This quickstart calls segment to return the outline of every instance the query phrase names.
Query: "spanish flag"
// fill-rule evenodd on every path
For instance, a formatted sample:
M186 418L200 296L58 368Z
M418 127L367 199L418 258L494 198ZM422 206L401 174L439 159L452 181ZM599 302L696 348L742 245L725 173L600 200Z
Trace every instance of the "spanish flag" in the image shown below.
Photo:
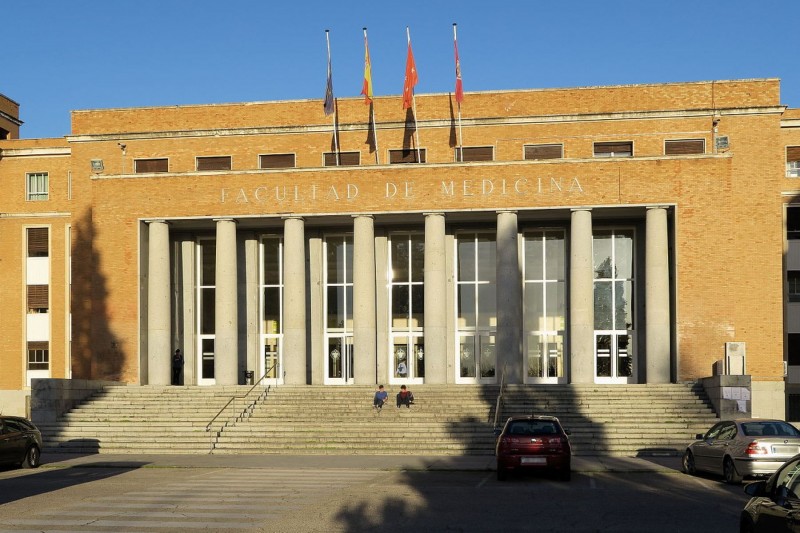
M365 57L364 78L361 94L365 96L365 104L371 104L373 97L373 86L371 76L371 64L367 36L367 31L365 27L364 30Z

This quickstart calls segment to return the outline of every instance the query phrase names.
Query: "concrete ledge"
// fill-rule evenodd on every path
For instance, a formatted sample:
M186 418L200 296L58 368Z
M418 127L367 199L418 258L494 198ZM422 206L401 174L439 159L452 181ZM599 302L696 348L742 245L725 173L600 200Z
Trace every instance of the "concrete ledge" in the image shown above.
M724 419L748 418L752 416L752 402L751 375L716 375L711 377L701 378L700 381L710 399L719 418ZM731 392L735 398L729 398ZM739 399L744 395L746 399ZM742 394L746 391L746 395Z
M56 421L60 416L80 403L93 394L107 386L123 386L127 383L112 381L56 379L48 378L46 379L33 379L31 387L31 418L34 423L47 423Z

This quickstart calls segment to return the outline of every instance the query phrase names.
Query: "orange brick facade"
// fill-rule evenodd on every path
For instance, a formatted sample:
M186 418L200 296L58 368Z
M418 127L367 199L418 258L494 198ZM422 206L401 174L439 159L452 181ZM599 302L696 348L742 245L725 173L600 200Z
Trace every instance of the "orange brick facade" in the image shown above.
M387 234L397 228L422 229L426 212L442 212L453 233L464 228L495 229L495 212L512 211L518 215L521 234L525 227L561 226L569 237L571 208L592 208L594 226L635 225L639 242L644 239L643 214L648 206L665 206L669 213L671 381L688 381L710 376L728 341L746 343L748 375L769 389L760 406L754 396L754 414L782 412L783 406L774 406L773 392L784 393L785 329L785 208L798 188L785 171L786 146L800 145L800 114L781 105L778 80L770 79L467 94L460 129L451 95L417 95L416 126L426 164L389 164L388 150L414 147L413 117L402 110L399 97L376 98L377 157L368 119L370 109L358 98L337 101L340 152L360 152L359 166L324 167L323 154L333 151L332 125L319 100L81 111L72 112L72 133L63 139L0 141L0 181L5 192L0 227L1 302L0 390L26 391L24 228L43 224L50 229L50 376L147 383L148 343L146 309L148 221L167 219L171 236L214 237L213 220L232 217L242 232L281 232L286 215L304 216L311 236L323 238L327 229L347 232L352 215L369 214ZM45 202L26 201L26 173L49 173L49 199ZM454 152L461 132L464 146L493 147L493 161L456 163ZM524 145L563 144L562 159L524 160ZM594 157L596 142L631 141L633 157ZM665 155L665 140L704 140L703 154ZM259 169L259 154L296 154L296 169ZM195 171L197 156L231 156L231 171ZM136 160L168 158L168 173L135 173ZM309 382L314 382L313 354L309 353ZM728 147L716 149L716 138L727 137ZM186 351L194 351L196 342L182 338ZM93 169L91 161L102 161L102 170Z

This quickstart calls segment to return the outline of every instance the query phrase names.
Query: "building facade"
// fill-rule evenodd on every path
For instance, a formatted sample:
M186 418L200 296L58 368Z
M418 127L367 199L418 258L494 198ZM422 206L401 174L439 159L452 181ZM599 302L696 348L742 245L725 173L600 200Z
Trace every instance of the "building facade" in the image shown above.
M0 140L0 179L5 191L0 227L1 302L0 399L11 410L22 410L31 379L42 377L111 380L144 384L170 384L170 355L179 347L185 356L181 385L239 384L264 375L281 383L340 386L382 383L482 384L523 383L533 387L554 383L662 383L700 379L735 361L752 379L752 412L758 416L784 416L800 351L800 310L794 319L795 233L800 237L800 213L794 207L800 150L800 114L781 105L778 79L468 93L459 121L452 94L417 95L416 116L402 109L400 97L375 98L376 124L361 99L338 99L335 128L319 100L73 111L71 135L58 139L18 140L18 115L11 114L8 140Z

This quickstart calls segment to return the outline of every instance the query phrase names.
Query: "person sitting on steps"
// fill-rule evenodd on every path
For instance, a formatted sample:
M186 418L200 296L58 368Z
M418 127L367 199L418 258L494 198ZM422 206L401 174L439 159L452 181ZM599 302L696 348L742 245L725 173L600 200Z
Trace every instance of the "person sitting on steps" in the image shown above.
M396 399L397 401L397 408L400 408L401 405L405 405L408 409L414 400L413 393L407 389L406 385L401 385L400 391L397 395Z
M378 410L382 409L383 404L387 401L388 397L388 392L385 390L383 385L379 385L378 389L375 393L373 401L373 408Z

